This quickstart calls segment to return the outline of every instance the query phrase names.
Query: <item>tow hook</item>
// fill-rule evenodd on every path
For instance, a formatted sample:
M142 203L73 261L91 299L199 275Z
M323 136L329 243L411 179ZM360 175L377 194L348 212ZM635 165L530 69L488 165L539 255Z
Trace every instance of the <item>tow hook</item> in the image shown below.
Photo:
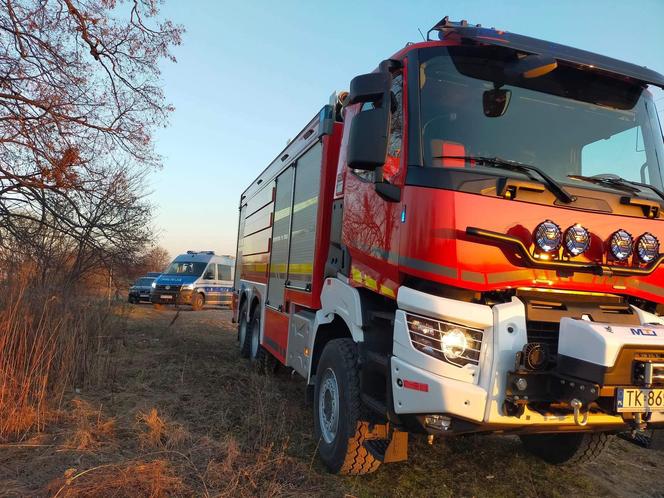
M588 416L588 411L586 411L581 414L582 403L578 398L573 398L570 403L574 411L574 421L576 425L580 426L584 426L587 424ZM582 417L579 416L582 415Z

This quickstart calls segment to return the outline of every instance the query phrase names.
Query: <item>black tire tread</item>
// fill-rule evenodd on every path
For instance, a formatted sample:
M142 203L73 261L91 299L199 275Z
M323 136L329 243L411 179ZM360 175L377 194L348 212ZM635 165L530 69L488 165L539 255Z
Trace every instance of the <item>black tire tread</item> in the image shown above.
M240 350L240 356L244 358L250 358L250 352L251 345L250 330L249 328L250 324L250 320L248 320L245 327L247 327L244 342L245 343L239 344ZM242 340L241 339L240 334L240 329L243 320L247 320L246 315L246 308L247 306L245 302L242 307L239 315L238 328L238 341Z
M609 434L601 432L596 433L589 433L583 441L572 458L565 463L565 465L580 464L590 463L596 460L603 452L610 442L612 438Z
M612 439L612 435L604 432L528 435L520 437L526 450L550 464L563 466L574 465L583 465L593 462L601 455ZM578 441L570 441L570 437L578 437Z

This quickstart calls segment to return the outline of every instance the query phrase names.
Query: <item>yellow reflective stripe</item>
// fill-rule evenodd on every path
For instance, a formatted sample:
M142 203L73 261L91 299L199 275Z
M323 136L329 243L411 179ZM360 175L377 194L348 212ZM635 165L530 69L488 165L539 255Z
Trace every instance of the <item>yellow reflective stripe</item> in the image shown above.
M271 265L270 274L282 274L286 273L288 267L289 274L311 274L313 270L313 263L294 263L288 266L284 263Z
M365 285L369 288L375 291L378 289L377 283L374 279L367 275L365 275L364 278Z
M380 293L392 298L395 298L395 292L390 288L386 286L381 284L380 287Z
M293 213L295 213L305 209L313 205L317 204L318 200L318 196L314 196L314 197L304 200L298 203L293 206ZM291 210L291 206L287 206L275 212L274 221L277 221L284 218L288 216Z

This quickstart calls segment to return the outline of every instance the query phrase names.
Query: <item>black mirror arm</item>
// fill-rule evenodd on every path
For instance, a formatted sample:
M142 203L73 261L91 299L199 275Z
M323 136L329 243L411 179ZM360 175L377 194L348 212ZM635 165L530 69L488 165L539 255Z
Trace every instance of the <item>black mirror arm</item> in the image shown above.
M401 198L401 188L391 183L384 179L383 174L383 167L378 167L374 172L374 186L378 195L385 200L391 202L400 202Z
M378 195L385 200L391 202L400 202L401 198L401 189L397 186L388 182L381 182L375 184L375 188Z

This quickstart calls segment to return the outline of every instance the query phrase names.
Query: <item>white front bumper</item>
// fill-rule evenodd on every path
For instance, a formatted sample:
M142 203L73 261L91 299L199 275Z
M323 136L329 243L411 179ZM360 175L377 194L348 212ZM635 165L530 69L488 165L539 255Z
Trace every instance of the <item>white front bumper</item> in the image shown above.
M506 395L507 372L514 370L516 353L522 350L527 341L525 305L515 297L511 302L496 305L492 307L433 296L405 287L400 287L397 300L400 309L396 312L393 351L391 363L392 387L395 412L399 414L446 414L489 425L512 426L536 425L547 426L574 425L573 416L545 415L527 409L521 417L504 415L502 408ZM429 317L484 329L484 336L479 367L469 375L469 369L456 367L418 351L412 346L406 320L406 311ZM643 345L650 344L651 337L640 337L628 328L610 337L611 344L619 349L625 343ZM563 331L560 337L560 348L573 355L582 351L591 351L594 346L580 348L578 341ZM610 415L591 415L589 425L614 425L623 423L622 417ZM560 329L588 328L588 322L563 318ZM660 318L639 311L637 314L641 320L651 321ZM653 419L660 419L662 415L653 414ZM568 321L581 323L564 323Z

